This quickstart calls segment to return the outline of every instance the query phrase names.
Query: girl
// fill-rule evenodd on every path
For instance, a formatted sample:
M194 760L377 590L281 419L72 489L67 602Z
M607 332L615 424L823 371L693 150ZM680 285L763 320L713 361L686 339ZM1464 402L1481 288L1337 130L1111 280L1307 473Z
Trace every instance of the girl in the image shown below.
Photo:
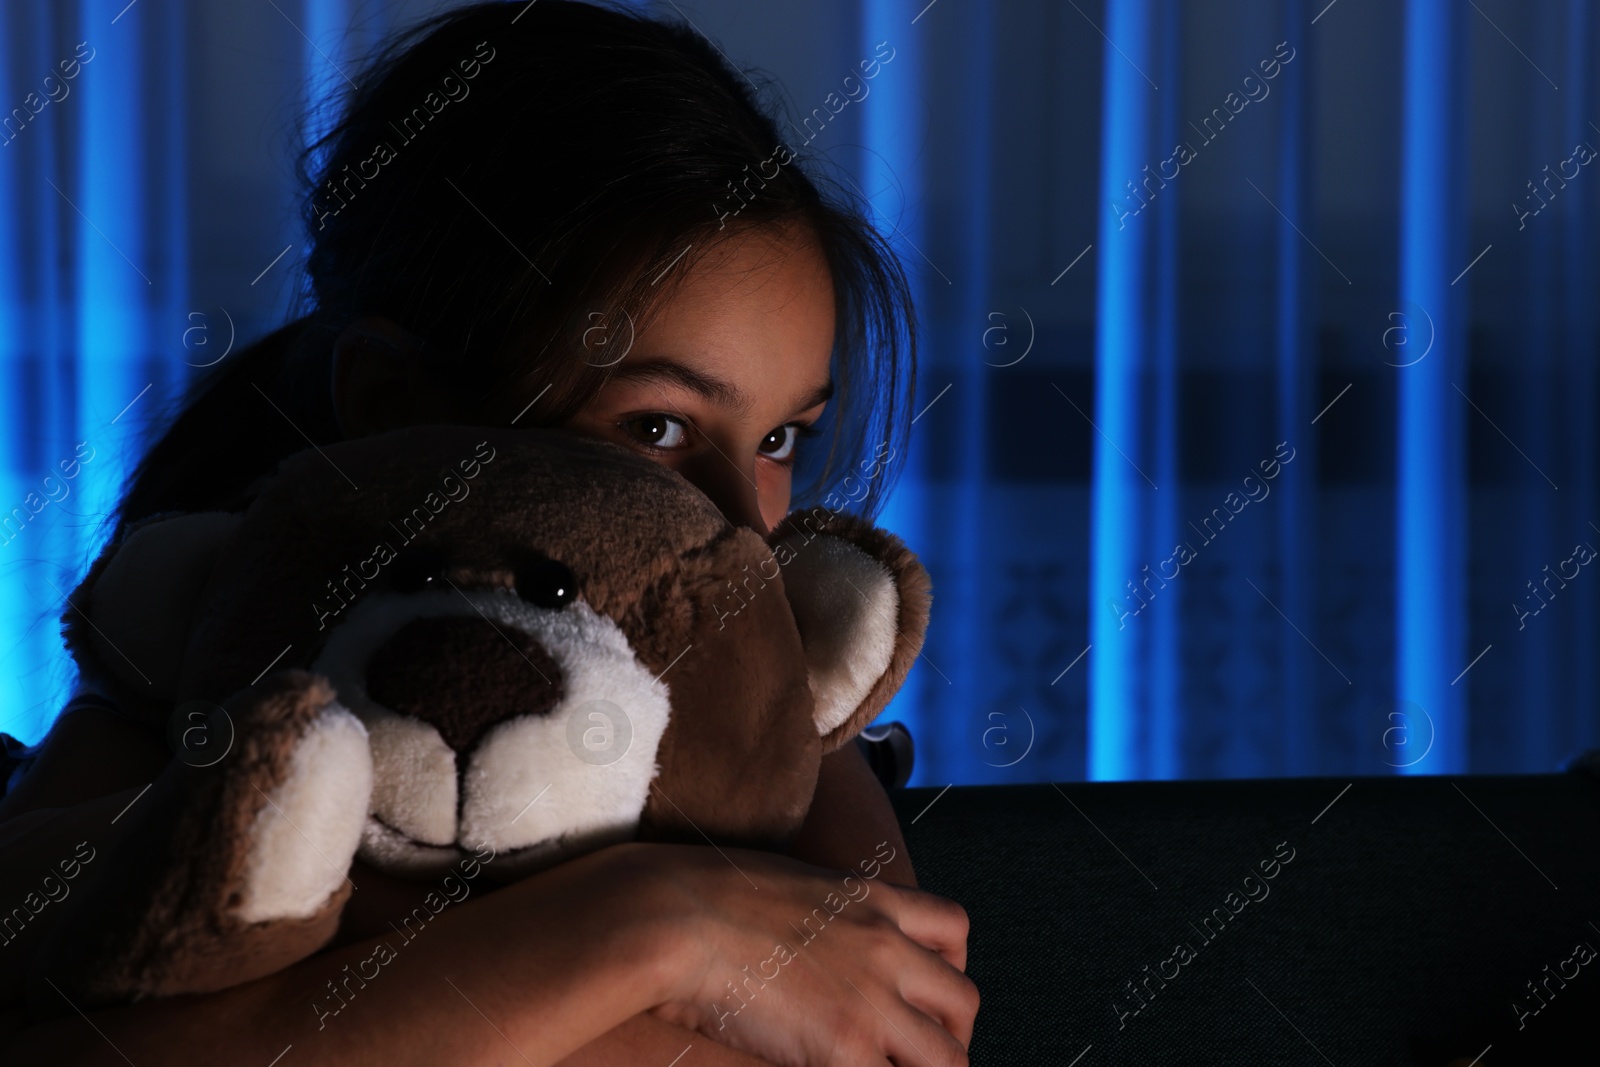
M821 196L739 74L693 30L571 0L460 7L396 39L344 100L342 117L307 154L308 313L221 365L141 462L117 514L118 530L161 511L239 509L282 458L305 447L418 423L561 425L622 443L673 467L705 491L732 521L766 531L792 507L903 450L914 350L907 284L890 251L860 217ZM244 987L90 1012L55 1004L64 1017L29 1027L21 1003L27 957L54 921L48 908L0 950L0 999L10 1023L9 1062L116 1062L271 1061L292 1045L295 1063L575 1063L671 1063L693 1043L697 1064L963 1064L978 997L964 970L966 918L959 906L918 890L891 808L854 745L825 758L813 806L790 857L729 849L737 868L712 849L635 843L603 850L446 910L435 924L447 932L414 949L333 1023L318 1029L307 1002L331 972L370 955L387 917L410 908L419 888L363 868L337 940L318 956ZM0 806L0 901L22 900L39 873L87 839L104 848L133 820L113 821L170 759L164 739L118 712L87 680ZM727 982L766 957L789 916L809 913L845 869L893 851L873 893L731 1018ZM871 513L891 479L869 481L861 503Z

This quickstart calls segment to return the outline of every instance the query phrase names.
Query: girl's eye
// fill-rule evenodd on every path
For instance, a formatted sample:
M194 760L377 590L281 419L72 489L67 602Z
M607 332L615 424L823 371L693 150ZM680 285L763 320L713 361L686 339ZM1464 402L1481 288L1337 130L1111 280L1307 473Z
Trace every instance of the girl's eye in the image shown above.
M687 437L687 428L684 422L677 418L659 413L654 413L626 420L622 426L635 440L651 447L661 449L675 449L683 446Z
M770 432L763 440L759 448L760 452L769 459L783 462L791 459L800 437L805 436L813 436L818 432L811 427L798 423L791 423L780 427Z

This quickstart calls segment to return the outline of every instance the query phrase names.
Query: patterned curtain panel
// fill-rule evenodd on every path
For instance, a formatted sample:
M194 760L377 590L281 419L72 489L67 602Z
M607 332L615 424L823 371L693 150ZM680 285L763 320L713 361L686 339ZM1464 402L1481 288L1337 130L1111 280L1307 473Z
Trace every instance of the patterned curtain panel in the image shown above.
M832 0L810 3L661 2L640 5L706 33L784 108L793 149L891 236L917 288L923 363L907 467L883 519L924 556L935 581L935 614L923 656L887 716L910 724L918 747L914 783L1543 770L1600 741L1594 657L1600 580L1587 573L1600 545L1595 433L1597 152L1597 17L1585 0L1356 2ZM294 304L303 253L288 159L324 118L296 114L360 70L371 44L436 5L291 0L83 2L8 4L0 14L0 509L0 728L33 740L49 726L69 678L54 620L104 535L103 519L140 450L197 369L280 322Z

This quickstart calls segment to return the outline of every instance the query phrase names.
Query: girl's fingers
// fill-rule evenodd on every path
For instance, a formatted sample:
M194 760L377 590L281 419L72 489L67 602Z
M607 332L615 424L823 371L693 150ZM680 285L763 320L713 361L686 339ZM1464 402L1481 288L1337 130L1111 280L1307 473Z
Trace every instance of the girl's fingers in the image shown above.
M885 1021L893 1021L883 1031L886 1042L884 1051L892 1064L921 1067L969 1067L966 1045L927 1015L907 1005L897 997L893 997L893 1004L885 1015ZM885 995L894 996L890 990Z
M797 938L779 978L768 977L771 962L755 970L767 984L730 1024L721 1009L728 977L749 960L765 960L775 937L790 938L778 919L804 914L832 890L836 874L782 857L752 853L738 857L740 866L761 872L764 900L753 900L743 879L734 879L696 846L681 846L686 851L654 853L693 872L692 879L671 878L673 907L684 909L700 932L693 940L704 947L704 962L658 1013L664 1018L681 1017L703 1034L776 1063L808 1067L964 1067L978 1001L976 988L964 974L968 918L959 904L917 889L877 882L870 895L852 896L848 909L834 910L825 935L814 939L787 926Z
M923 965L906 968L899 976L899 994L906 1003L919 1011L946 1031L965 1049L970 1043L974 1017L979 1007L979 993L976 985L963 973L939 956L927 955Z
M899 886L883 885L878 889L889 889L879 900L879 909L896 923L908 938L940 954L957 970L964 971L966 963L966 943L969 930L969 921L965 909L955 902L922 890Z

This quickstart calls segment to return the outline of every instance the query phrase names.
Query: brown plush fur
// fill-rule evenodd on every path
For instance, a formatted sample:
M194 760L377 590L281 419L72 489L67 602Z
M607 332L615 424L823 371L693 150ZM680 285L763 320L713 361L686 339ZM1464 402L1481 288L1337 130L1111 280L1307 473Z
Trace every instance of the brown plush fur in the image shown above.
M78 1006L100 1005L126 998L221 989L268 974L303 958L332 938L350 888L348 882L309 920L249 925L231 917L223 905L235 898L243 878L247 849L218 845L243 842L273 787L281 782L296 741L334 694L321 679L303 672L283 672L229 700L224 706L235 727L229 754L217 766L201 768L174 759L146 795L123 816L138 823L96 870L96 878L73 895L41 957L47 975ZM58 1011L59 996L45 998Z
M898 638L890 665L852 716L825 738L817 736L805 647L780 576L731 619L715 606L736 579L773 561L771 544L749 529L733 528L708 499L675 473L615 445L561 432L437 426L411 429L301 453L285 462L238 522L183 519L177 554L156 537L127 539L97 560L63 619L68 644L88 674L111 685L128 707L162 719L182 700L224 703L237 725L234 748L213 768L173 763L128 816L140 825L96 872L101 881L73 898L74 914L52 947L49 975L80 1004L215 989L269 973L314 952L333 935L348 883L310 920L245 924L231 917L255 819L311 720L337 695L308 668L362 597L406 586L407 564L370 564L380 543L438 560L435 587L462 591L509 590L537 559L568 566L585 605L616 623L640 665L667 686L672 708L638 831L641 838L774 846L790 838L809 809L823 752L846 742L893 696L920 648L928 612L928 576L900 541L860 520L835 514L826 528L882 562L900 588ZM420 716L460 751L510 715L555 706L565 683L559 665L539 648L465 617L410 624L368 661L368 687L393 710ZM111 621L142 630L137 643L165 660L169 643L183 648L180 671L162 667L160 684L118 663L121 632ZM128 591L172 603L127 603Z
M153 722L163 722L175 699L184 650L200 595L226 537L239 523L238 515L207 513L177 519L167 516L133 524L118 544L107 547L71 596L63 616L63 637L85 677L100 686L121 687L123 710ZM142 565L111 568L111 580L102 582L112 560L125 553L139 557ZM104 639L107 630L118 634L113 643Z
M689 607L691 626L668 658L683 653L664 678L672 687L674 707L689 709L664 736L657 757L662 769L645 810L643 836L703 842L702 832L735 843L782 842L797 830L810 804L820 764L821 744L811 720L812 707L800 639L788 603L779 589L755 600L746 612L720 626L712 601L724 594L729 577L771 555L754 531L734 531L697 557L696 565L674 591L674 600ZM720 753L743 753L729 760Z
M320 632L312 602L332 603L326 583L371 554L379 540L407 548L394 524L438 490L443 475L487 439L494 456L469 483L468 495L430 518L410 545L438 550L446 560L443 578L464 591L507 584L519 559L533 552L566 564L578 576L582 599L622 627L644 668L664 676L681 710L658 755L662 770L644 819L649 833L703 840L686 822L739 841L782 840L798 828L812 795L822 748L812 728L800 638L781 593L763 600L760 616L719 631L711 601L742 568L771 554L756 533L734 530L710 501L675 473L615 446L570 434L431 426L337 446L292 458L252 506L239 533L225 548L204 594L179 687L184 699L222 700L290 647L278 666L310 666L336 621ZM368 585L375 590L392 577L393 563Z

